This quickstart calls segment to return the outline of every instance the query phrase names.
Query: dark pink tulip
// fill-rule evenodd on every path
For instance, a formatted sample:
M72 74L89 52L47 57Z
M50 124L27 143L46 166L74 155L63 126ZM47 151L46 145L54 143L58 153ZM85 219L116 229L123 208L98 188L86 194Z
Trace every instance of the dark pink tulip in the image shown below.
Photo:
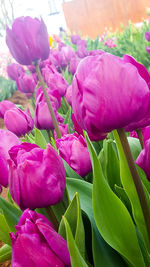
M78 45L77 44L81 39L79 35L72 35L71 37L71 41L74 45Z
M69 165L76 173L83 177L88 174L91 170L92 169L90 157L86 143L86 142L83 136L75 133L71 134L65 135L60 139L57 139L56 142L57 147L60 155Z
M86 47L87 46L82 45L78 45L78 47L76 53L79 58L83 58L89 55L87 54L89 53Z
M10 149L12 147L21 143L18 137L11 132L10 131L0 130L0 185L7 187L8 183L9 170L7 160L10 158L8 152Z
M53 130L54 128L54 127L51 116L49 112L48 106L43 93L42 88L39 88L37 91L36 99L35 114L34 120L35 122L35 126L39 129ZM55 115L58 116L57 112L57 108L61 107L60 106L60 103L61 101L59 93L57 90L51 91L52 90L47 90Z
M148 46L146 46L146 50L150 55L150 47Z
M60 131L62 136L67 135L65 134L69 134L68 128L68 124L64 124L60 123L59 126ZM57 135L55 129L54 131L54 135L55 141L57 139Z
M73 49L69 46L66 46L62 47L60 54L60 58L61 64L62 67L66 67L69 63L71 59L71 58L75 56L75 53Z
M67 87L69 88L67 88L65 97L69 105L72 106L72 86L71 85Z
M73 123L73 127L76 132L80 135L83 135L84 137L83 130L79 125L76 119L74 114L72 114L71 117ZM96 136L90 132L91 133L87 132L89 137L91 141L103 140L105 139L107 135L102 135L99 133L98 132Z
M143 138L144 145L144 147L146 142L148 142L146 141L150 139L150 126L146 127L141 129ZM130 131L130 137L138 138L137 132L136 131L132 131L131 133Z
M27 94L31 94L31 96L34 92L36 85L36 83L34 77L31 75L29 75L25 73L24 73L20 75L16 81L17 83L17 89L21 92Z
M17 232L15 234L11 233L10 234L11 239L12 243L12 259L11 266L14 267L18 266L25 267L40 267L38 266L45 267L71 267L70 257L66 241L54 230L53 225L49 222L47 218L40 214L39 214L32 210L26 209L20 218L18 225L16 228Z
M69 71L73 76L74 74L75 73L80 60L77 56L75 56L71 58L69 65Z
M22 136L31 131L32 131L34 124L34 122L30 112L28 108L24 113L21 109L17 108L14 108L7 111L6 112L4 116L4 121L6 128L18 136Z
M136 163L139 167L143 169L146 174L148 179L150 180L150 139L149 139L145 142L144 147L144 148L141 152L136 161Z
M52 146L48 144L46 150L41 149L37 145L28 143L22 143L21 145L15 146L9 151L10 159L9 161L10 173L9 183L11 196L21 209L31 208L32 209L46 207L50 205L54 205L62 200L66 182L65 175L65 171L63 163L61 158Z
M60 56L60 52L56 49L51 49L50 52L49 58L52 63L56 68L60 67L61 63L60 65L60 59L61 61Z
M72 105L75 116L76 119L81 128L85 129L88 133L92 134L98 141L98 136L99 134L103 135L115 129L133 126L132 130L139 128L142 121L143 126L149 125L150 111L150 91L147 82L140 74L137 67L133 64L125 61L115 56L108 53L104 53L99 56L90 56L82 60L79 64L72 83Z
M12 80L16 81L19 76L23 73L25 72L25 71L21 65L15 63L11 63L11 64L7 66L7 71L8 77Z
M4 101L0 102L0 118L4 118L4 115L7 110L11 109L16 107L15 104L10 101L6 100L2 100Z
M68 88L68 84L67 82L62 75L62 74L59 73L53 69L51 69L47 67L43 69L42 72L44 79L51 91L52 90L58 90L60 94L60 96L64 96L66 92L67 86Z
M12 30L7 27L6 34L6 42L11 54L19 64L26 65L30 65L40 59L43 60L47 59L49 55L50 48L49 43L48 34L46 26L43 20L41 18L41 20L27 16L28 17L20 17L14 20L12 27Z
M145 33L145 39L150 42L150 31L149 31Z

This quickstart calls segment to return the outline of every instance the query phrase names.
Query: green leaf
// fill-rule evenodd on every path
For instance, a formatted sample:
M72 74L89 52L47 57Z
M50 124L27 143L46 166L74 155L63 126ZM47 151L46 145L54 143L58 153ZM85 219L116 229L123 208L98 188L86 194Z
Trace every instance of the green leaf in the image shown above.
M11 246L10 246L6 244L4 245L0 248L0 262L3 262L7 260L11 259L12 250Z
M133 156L134 160L136 160L140 153L142 149L140 144L139 139L131 137L126 138L128 139L129 145Z
M71 117L72 110L70 106L69 106L68 110L65 116L65 120L64 120L63 124L69 124Z
M106 141L106 149L104 150L106 157L106 176L109 184L112 190L114 191L114 188L115 184L119 186L121 185L120 176L120 170L119 161L117 156L116 151L114 147L115 145L113 141L114 140L110 140Z
M22 214L21 210L20 209L15 207L16 206L8 202L0 196L0 207L2 210L6 220L9 227L12 232L16 232L15 228L13 227L18 224L20 217Z
M35 144L39 146L40 148L45 149L46 149L47 144L45 139L43 135L40 130L39 131L36 127L35 129Z
M120 141L119 136L116 130L114 131L114 135L116 142L119 154L120 162L120 173L122 184L129 198L131 203L133 216L137 225L137 226L143 237L145 244L146 248L147 246L148 251L150 251L150 246L147 231L143 214L140 203L137 193L132 177L126 158Z
M125 188L120 187L116 185L115 186L115 192L119 198L120 198L127 208L131 215L132 215L132 209L130 201L124 189Z
M10 230L10 228L9 228L4 216L1 212L0 215L0 240L5 243L11 245L11 242L9 234Z
M68 222L66 218L64 217L63 216L66 231L68 247L69 249L71 260L71 266L74 267L78 267L76 266L83 267L88 267L88 266L81 255L74 239Z
M94 217L98 228L101 234L106 241L115 249L129 262L136 267L138 266L143 267L145 266L136 235L135 227L128 211L124 205L118 197L113 193L103 175L100 163L98 159L95 151L87 135L86 136L87 144L91 157L93 168L94 175L93 188L93 205Z
M81 208L87 215L90 220L92 227L93 231L92 232L93 236L92 237L93 242L95 242L95 246L97 249L97 251L94 250L94 246L93 246L94 266L95 266L99 267L102 262L102 266L110 266L110 262L111 263L111 267L122 267L126 266L120 255L107 244L100 234L95 223L93 215L92 202L92 184L85 182L82 178L82 180L71 178L73 179L67 178L66 180L68 192L71 199L72 199L75 193L78 192L81 206Z
M75 195L72 201L66 211L64 215L64 216L67 220L71 228L73 236L75 240L75 242L83 258L85 258L85 236L83 223L82 219L81 210L80 206L78 193L75 193ZM59 228L59 234L64 237L65 240L66 238L66 233L65 228L64 221L62 218Z

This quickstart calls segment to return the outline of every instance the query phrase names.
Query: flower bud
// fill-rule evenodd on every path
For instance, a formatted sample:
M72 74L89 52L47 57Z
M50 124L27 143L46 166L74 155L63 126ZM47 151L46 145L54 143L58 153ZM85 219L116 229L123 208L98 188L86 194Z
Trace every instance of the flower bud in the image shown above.
M22 143L21 145L15 146L9 151L10 159L9 161L10 173L9 183L11 196L21 209L31 208L32 209L46 207L50 205L54 205L62 200L66 184L65 171L62 159L61 158L56 151L52 146L48 144L46 150L41 149L37 145L28 143Z
M15 234L11 233L10 234L11 239L12 243L12 267L18 266L25 267L41 266L42 267L55 267L53 266L62 267L71 267L69 251L68 252L67 242L54 230L53 225L49 222L47 218L40 214L39 214L32 210L26 209L20 218L21 219L16 227L17 232Z
M57 147L61 157L63 158L76 173L83 177L88 174L91 170L92 169L90 157L86 143L84 137L75 133L73 134L64 135L61 139L57 139L56 142Z
M14 108L7 111L6 112L4 116L4 122L7 129L15 134L20 137L21 136L22 136L29 132L33 129L34 123L33 119L29 110L28 108L24 113L21 109L17 108Z

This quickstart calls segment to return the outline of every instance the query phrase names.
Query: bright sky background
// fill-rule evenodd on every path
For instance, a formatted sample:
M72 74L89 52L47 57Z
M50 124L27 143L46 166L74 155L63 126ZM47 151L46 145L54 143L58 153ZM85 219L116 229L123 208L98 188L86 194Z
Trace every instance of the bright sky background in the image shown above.
M55 2L57 9L59 12L59 14L51 15L50 17L50 8L48 4L48 0L14 0L14 7L15 5L14 11L15 17L23 16L27 16L28 15L32 17L38 17L42 16L47 26L48 31L49 35L54 34L59 34L59 27L64 27L62 28L67 29L66 23L61 4L63 2L60 0L55 0ZM0 49L1 51L4 50L8 49L7 48L5 44L5 37L1 38L0 39L0 44L1 42ZM6 0L5 0L6 2L8 1Z

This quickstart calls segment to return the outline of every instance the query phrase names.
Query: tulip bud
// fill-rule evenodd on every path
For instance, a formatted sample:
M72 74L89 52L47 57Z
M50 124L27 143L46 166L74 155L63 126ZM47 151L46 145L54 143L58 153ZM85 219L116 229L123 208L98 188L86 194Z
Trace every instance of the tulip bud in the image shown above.
M20 64L13 63L7 66L7 71L8 77L12 80L16 81L19 76L23 73L25 72L25 71L22 66L18 65Z
M4 115L7 110L8 112L8 110L16 107L14 103L10 101L6 100L2 100L4 101L0 102L0 118L4 118Z
M68 124L64 124L60 123L59 125L60 133L61 131L61 136L63 136L69 134L68 128ZM54 139L56 140L57 139L57 135L55 129L54 131Z
M150 139L149 139L145 142L144 147L144 148L141 152L136 161L136 163L139 167L143 169L147 176L148 180L150 180L150 166L149 161L150 163Z
M35 115L34 119L36 128L40 129L53 130L54 128L53 122L51 116L49 112L48 106L43 93L42 88L39 88L37 91L36 100ZM52 107L57 118L58 115L56 109L56 108L60 107L60 96L58 91L56 90L53 91L47 90L49 97L51 101Z
M4 121L6 128L18 136L20 136L19 137L24 135L32 130L34 125L34 122L30 112L28 108L24 113L21 109L17 108L14 108L7 111L6 112L4 116Z
M20 17L15 19L12 26L12 30L7 27L6 34L6 42L11 54L19 64L26 65L30 65L40 59L43 60L47 59L49 55L49 42L47 30L46 26L43 20L41 18L41 20L27 16L28 17Z
M67 243L54 229L52 224L43 215L39 214L34 211L28 209L23 212L17 227L16 225L16 234L10 233L12 244L12 267L18 266L25 267L41 266L42 267L55 267L53 266L62 267L71 267L69 251L68 250Z
M12 147L21 143L18 137L11 132L10 131L0 130L0 185L7 187L8 183L8 179L9 171L8 164L7 160L10 159L8 152L10 149Z
M18 78L16 82L17 82L17 89L21 92L27 94L31 94L31 96L34 92L36 85L36 84L35 80L33 76L30 76L25 73L24 73L22 74L18 77Z
M65 135L60 139L57 139L56 142L57 147L61 157L63 158L76 173L83 177L88 174L91 170L92 169L90 157L86 143L84 137L74 133L75 134L71 134Z
M72 86L71 85L67 87L69 88L67 88L65 97L69 105L72 106Z
M75 45L77 45L77 44L81 39L79 35L72 35L71 38L72 43Z
M150 31L149 31L145 33L145 38L149 43L150 41Z
M54 205L61 201L63 197L64 192L66 183L64 166L61 158L52 146L48 144L46 150L41 149L37 145L28 143L23 143L18 146L14 146L9 152L11 160L9 160L10 173L10 177L9 181L10 189L11 196L21 209L31 208L32 209L46 207L50 205Z

